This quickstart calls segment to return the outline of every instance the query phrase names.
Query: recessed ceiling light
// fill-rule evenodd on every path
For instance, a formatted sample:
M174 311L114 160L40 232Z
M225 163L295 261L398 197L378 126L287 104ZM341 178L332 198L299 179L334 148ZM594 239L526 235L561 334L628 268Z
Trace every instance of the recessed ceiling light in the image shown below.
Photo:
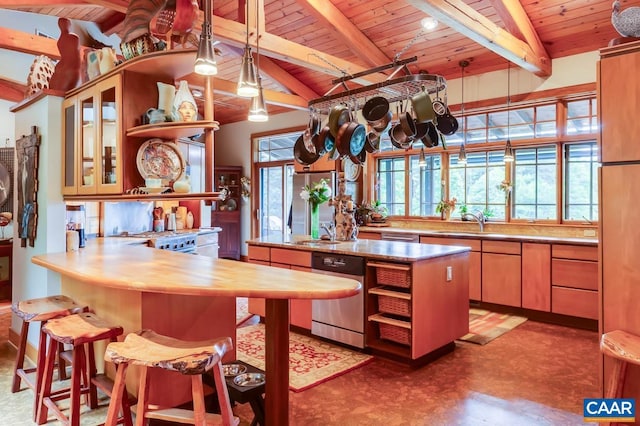
M424 29L427 30L433 30L437 27L438 23L438 22L435 18L431 17L426 17L421 20L421 24Z

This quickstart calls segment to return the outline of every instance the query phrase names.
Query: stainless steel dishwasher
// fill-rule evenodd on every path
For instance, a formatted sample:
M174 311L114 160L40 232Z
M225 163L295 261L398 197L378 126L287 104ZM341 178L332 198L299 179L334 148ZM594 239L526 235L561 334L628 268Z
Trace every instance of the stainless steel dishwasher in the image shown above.
M353 279L359 281L363 287L359 294L347 298L318 300L312 300L312 334L359 348L364 348L365 344L364 333L365 320L364 315L364 283L365 263L364 258L358 256L313 252L312 257L312 272L327 275Z

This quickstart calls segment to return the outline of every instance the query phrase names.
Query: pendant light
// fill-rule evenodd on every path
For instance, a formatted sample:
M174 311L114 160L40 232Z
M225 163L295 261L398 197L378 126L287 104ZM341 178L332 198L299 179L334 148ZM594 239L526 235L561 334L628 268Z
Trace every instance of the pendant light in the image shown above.
M421 151L419 157L418 166L423 169L424 167L425 169L427 165L424 151L424 147L425 146L421 147Z
M464 69L469 65L469 61L465 60L460 60L459 64L461 68L461 119L463 120L463 124L462 128L463 132L463 140L459 151L457 165L467 165L467 159L465 147L466 143L466 119L464 115Z
M259 42L260 38L259 29L259 1L256 0L256 58L256 72L258 80L258 95L252 98L250 110L249 111L248 120L254 122L264 122L268 121L268 113L264 99L262 85L261 86L260 63L260 53Z
M507 138L505 150L504 155L504 162L506 163L514 161L514 156L510 141L510 61L508 64L508 76L507 80L508 82L507 105Z
M258 82L256 76L251 49L249 42L249 20L248 16L249 12L249 8L248 4L249 0L245 0L246 8L245 20L246 24L246 41L239 78L237 88L237 95L241 97L254 97L258 95Z
M212 39L211 17L212 17L212 0L204 0L204 19L201 32L197 55L194 67L195 73L202 75L216 75L218 71L215 56Z

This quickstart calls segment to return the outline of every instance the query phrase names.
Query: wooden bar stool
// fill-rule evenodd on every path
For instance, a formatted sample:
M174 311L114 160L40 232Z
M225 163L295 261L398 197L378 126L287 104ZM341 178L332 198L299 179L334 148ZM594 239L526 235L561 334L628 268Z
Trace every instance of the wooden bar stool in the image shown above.
M64 424L75 426L80 425L80 395L88 394L90 408L97 408L97 390L94 380L96 376L96 370L93 343L100 340L116 341L117 336L123 334L123 327L110 325L93 313L85 312L50 320L43 326L42 331L49 339L48 349L42 377L42 383L39 397L36 423L41 424L46 423L49 409ZM54 365L58 350L58 343L73 345L72 356L71 388L52 391L52 380ZM56 402L70 397L69 416L65 416Z
M146 419L153 419L198 425L220 424L226 426L238 425L239 419L233 416L221 361L223 356L232 346L232 340L228 337L205 341L192 342L180 340L158 334L151 330L143 330L139 332L128 334L124 341L111 343L107 347L104 359L117 364L117 372L105 426L112 426L121 404L120 398L124 393L126 371L129 364L141 366L138 393L138 403L136 417L136 425L146 424ZM148 371L150 367L174 371L191 376L194 411L175 408L150 410L148 400L149 380ZM206 413L202 375L212 368L221 415Z
M626 371L628 363L640 365L640 337L631 334L621 330L615 330L602 335L600 343L600 349L603 354L614 359L614 365L605 394L605 398L622 398L626 375Z
M34 322L40 322L41 327L50 319L84 311L86 307L77 304L68 297L60 295L46 297L26 300L14 303L11 308L14 314L22 320L21 330L14 370L13 381L11 391L14 393L20 390L22 379L29 388L37 391L39 380L38 374L36 374L36 379L32 381L29 375L37 371L38 366L43 365L46 353L46 348L41 344L45 338L41 333L38 348L38 358L36 362L36 367L24 369L24 361L27 344L27 340L30 324ZM63 359L58 359L58 377L62 380L67 378L66 374L65 363Z

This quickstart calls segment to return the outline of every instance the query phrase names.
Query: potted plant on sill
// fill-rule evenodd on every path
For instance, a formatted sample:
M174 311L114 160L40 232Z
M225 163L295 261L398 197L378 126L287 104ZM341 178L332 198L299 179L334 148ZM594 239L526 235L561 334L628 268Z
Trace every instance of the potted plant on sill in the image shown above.
M469 220L465 215L467 212L468 214L468 207L465 205L467 204L462 204L459 209L460 214L462 222L463 221L467 221Z
M357 212L359 216L364 223L384 223L388 215L388 211L386 206L382 205L378 199L372 203L365 203L358 207L357 208Z
M437 204L436 209L436 213L440 213L442 220L448 220L452 211L454 210L458 199L454 198L447 200L443 199Z

